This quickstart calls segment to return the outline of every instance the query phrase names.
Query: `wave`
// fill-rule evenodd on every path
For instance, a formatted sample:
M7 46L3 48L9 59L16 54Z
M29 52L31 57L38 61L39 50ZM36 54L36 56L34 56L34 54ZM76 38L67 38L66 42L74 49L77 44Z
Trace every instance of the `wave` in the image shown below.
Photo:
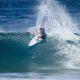
M48 36L46 42L38 44L39 45L34 46L31 48L28 47L28 45L31 39L30 34L24 33L0 33L0 57L1 55L0 60L0 72L22 72L35 71L44 70L61 69L79 69L79 57L78 53L75 53L78 50L79 44L80 46L79 42L73 41L72 40L70 41L68 40L64 42L62 41L61 43L55 36L53 39L49 37ZM68 62L70 61L75 61L75 62ZM76 64L73 65L72 63L75 63L76 62ZM74 48L74 52L73 51ZM18 67L20 68L17 68ZM77 60L77 62L76 61Z
M0 57L1 55L0 62L0 71L3 72L15 72L32 71L36 71L40 69L80 69L80 54L79 56L80 50L80 36L76 34L79 34L79 30L75 22L74 22L69 14L65 8L56 1L54 0L44 0L39 7L38 6L39 12L37 18L37 20L35 28L41 27L42 26L44 27L47 34L48 35L47 38L46 42L39 44L31 48L28 48L28 44L32 38L31 39L31 34L23 33L4 33L0 34ZM33 34L34 32L36 32L31 30Z

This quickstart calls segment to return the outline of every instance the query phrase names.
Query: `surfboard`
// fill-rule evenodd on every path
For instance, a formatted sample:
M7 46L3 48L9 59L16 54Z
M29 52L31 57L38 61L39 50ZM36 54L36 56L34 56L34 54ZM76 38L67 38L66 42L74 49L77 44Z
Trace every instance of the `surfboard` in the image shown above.
M30 47L35 45L41 42L42 41L44 40L40 38L37 40L38 35L36 36L32 39L28 45Z

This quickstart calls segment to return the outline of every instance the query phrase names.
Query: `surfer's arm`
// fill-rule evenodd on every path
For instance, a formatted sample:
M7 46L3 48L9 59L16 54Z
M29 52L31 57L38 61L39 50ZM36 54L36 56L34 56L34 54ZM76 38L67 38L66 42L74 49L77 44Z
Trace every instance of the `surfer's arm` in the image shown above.
M38 35L36 40L37 40L42 37L41 36L41 35L40 34Z

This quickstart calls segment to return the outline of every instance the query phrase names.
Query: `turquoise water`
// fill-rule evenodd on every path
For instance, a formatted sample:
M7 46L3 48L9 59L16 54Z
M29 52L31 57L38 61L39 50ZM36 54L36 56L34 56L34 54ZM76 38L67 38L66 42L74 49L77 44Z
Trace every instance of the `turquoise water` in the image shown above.
M71 40L65 40L64 42L60 43L58 39L54 37L55 38L51 38L47 37L46 41L36 45L32 47L28 47L28 45L31 39L32 39L29 33L0 33L0 72L19 72L34 71L40 69L50 68L51 69L58 69L56 68L62 69L66 69L67 64L64 68L65 63L69 63L68 61L70 61L75 60L74 62L70 63L73 64L72 63L74 64L70 67L72 67L76 69L79 67L78 62L79 64L79 60L77 55L78 53L77 54L73 53L74 49L73 47L79 47L80 42L76 41L78 42ZM66 46L70 46L69 47L68 51L69 51L70 52L68 57L66 54ZM74 34L78 39L80 36L79 34ZM77 57L77 59L78 59L76 64L73 63L75 63ZM65 49L61 48L64 44L64 48ZM73 52L72 49L70 49L71 46L73 48ZM70 57L72 59L69 59L69 57L70 56ZM71 57L70 55L72 54L72 55ZM76 51L78 50L77 48ZM67 54L68 54L68 53L67 51ZM69 68L68 66L67 68ZM75 59L74 58L75 56Z
M32 47L28 47L29 41L30 43L31 38L29 33L0 33L0 54L1 52L0 57L1 55L0 62L0 71L3 72L20 72L33 71L41 68L42 66L42 68L47 67L45 68L53 66L53 64L55 69L55 65L57 67L56 65L59 65L60 68L60 65L56 62L58 61L62 58L60 57L64 57L62 56L56 55L56 52L60 51L56 48L57 44L57 42L54 38L54 42L52 46L52 44L49 40L49 38L46 38L48 39L44 42L40 44L36 44L38 45ZM52 50L51 47L53 46L54 46Z
M73 68L77 69L79 67L78 62L79 64L79 60L77 56L78 52L77 54L74 53L72 54L72 53L74 50L74 48L70 50L69 48L68 51L70 52L69 55L66 55L66 46L68 45L72 47L74 47L75 45L75 47L79 46L80 43L76 44L78 43L72 40L65 40L64 42L60 43L58 39L54 37L53 39L48 37L47 37L46 41L36 45L32 47L28 47L28 45L31 39L32 39L29 33L0 33L0 72L21 72L32 71L36 71L42 69L66 69L66 65L67 66L66 64L70 63L72 68L73 70ZM78 59L76 64L74 64L76 60L76 58ZM80 37L78 34L78 36L74 34L75 36L79 38ZM64 48L65 49L61 48L64 44ZM70 62L72 61L72 58L74 62ZM70 68L70 66L67 67L68 68ZM75 60L74 58L75 56ZM76 50L77 52L77 49ZM74 57L73 55L74 54Z

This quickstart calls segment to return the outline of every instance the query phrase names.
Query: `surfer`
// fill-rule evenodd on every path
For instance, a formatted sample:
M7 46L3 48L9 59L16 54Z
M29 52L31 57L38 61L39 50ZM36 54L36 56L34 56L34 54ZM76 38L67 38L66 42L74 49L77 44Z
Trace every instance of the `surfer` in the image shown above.
M44 28L39 28L39 32L38 34L37 41L40 37L42 39L46 39L46 34Z

